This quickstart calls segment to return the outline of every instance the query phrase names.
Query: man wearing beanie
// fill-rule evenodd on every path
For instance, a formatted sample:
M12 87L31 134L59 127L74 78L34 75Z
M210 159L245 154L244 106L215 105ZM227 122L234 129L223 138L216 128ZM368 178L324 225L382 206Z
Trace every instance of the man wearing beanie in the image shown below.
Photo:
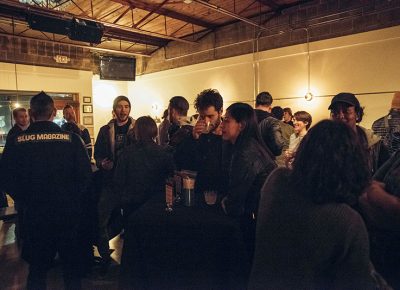
M378 119L373 123L372 128L375 134L379 135L382 139L384 143L388 148L390 155L400 149L400 91L394 93L392 101L391 108L388 115L385 116Z
M112 183L113 175L117 160L123 149L128 144L128 131L134 127L135 120L129 116L131 109L131 104L129 99L125 96L118 96L113 103L113 112L115 116L108 124L101 127L95 145L94 157L101 176L101 190L98 203L98 250L103 260L103 270L106 271L111 261L109 243L109 237L107 229L108 224L114 210L118 210L120 206L118 198L118 194L113 192Z

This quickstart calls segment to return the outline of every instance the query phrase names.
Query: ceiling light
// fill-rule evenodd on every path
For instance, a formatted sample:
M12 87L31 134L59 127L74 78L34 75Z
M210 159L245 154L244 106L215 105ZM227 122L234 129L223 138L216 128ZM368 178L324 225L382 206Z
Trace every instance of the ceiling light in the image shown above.
M190 0L183 0L183 3L188 4L190 4L194 1Z
M307 92L305 96L305 100L307 101L311 101L313 98L313 94L311 92Z

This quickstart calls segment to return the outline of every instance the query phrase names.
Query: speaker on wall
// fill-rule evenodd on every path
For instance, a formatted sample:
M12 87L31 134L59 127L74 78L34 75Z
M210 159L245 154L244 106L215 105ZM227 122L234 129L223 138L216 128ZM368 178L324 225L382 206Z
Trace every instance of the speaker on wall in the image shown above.
M131 81L135 81L136 69L136 59L134 58L121 57L109 56L100 56L100 79L107 80L114 80Z
M68 35L70 31L71 23L71 19L66 19L58 18L46 15L30 13L25 17L31 29L36 30L64 35Z
M69 35L70 40L86 41L84 42L97 43L95 44L101 43L101 39L103 35L104 28L102 24L92 21L79 19L80 18L73 18L72 21L70 30Z

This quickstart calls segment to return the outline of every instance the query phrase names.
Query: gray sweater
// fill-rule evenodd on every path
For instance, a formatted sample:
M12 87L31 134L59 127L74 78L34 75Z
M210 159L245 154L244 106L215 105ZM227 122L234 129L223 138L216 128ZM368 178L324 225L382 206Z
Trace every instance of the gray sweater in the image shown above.
M369 246L366 228L360 215L346 204L332 203L320 205L316 204L295 192L290 186L290 170L283 168L278 168L271 174L262 190L257 223L256 246L252 270L248 289L346 289L359 290L374 289L375 284L370 272Z

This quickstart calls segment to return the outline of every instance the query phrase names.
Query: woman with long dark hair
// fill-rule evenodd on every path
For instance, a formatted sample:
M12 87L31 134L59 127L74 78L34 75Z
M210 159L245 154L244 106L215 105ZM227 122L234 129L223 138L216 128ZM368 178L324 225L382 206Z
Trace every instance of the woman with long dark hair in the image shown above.
M228 179L227 194L222 201L222 206L226 214L237 218L240 222L248 250L249 258L251 259L254 251L255 221L257 213L260 191L261 188L268 176L276 166L271 154L259 135L258 126L253 108L249 105L244 103L235 103L228 107L222 123L222 138L230 144L230 160L227 170Z
M157 127L155 122L150 116L144 116L137 119L133 130L136 142L124 149L116 167L114 175L114 184L116 192L120 195L124 212L124 216L127 216L155 195L163 193L165 185L165 178L172 175L174 168L172 158L168 152L154 141L157 135Z
M368 185L370 179L366 155L354 132L343 123L326 120L320 122L311 129L301 142L293 166L293 171L285 168L279 168L272 173L262 189L256 235L256 247L249 289L371 289L375 287L371 272L369 253L368 234L362 218L350 205L355 205L364 188Z

